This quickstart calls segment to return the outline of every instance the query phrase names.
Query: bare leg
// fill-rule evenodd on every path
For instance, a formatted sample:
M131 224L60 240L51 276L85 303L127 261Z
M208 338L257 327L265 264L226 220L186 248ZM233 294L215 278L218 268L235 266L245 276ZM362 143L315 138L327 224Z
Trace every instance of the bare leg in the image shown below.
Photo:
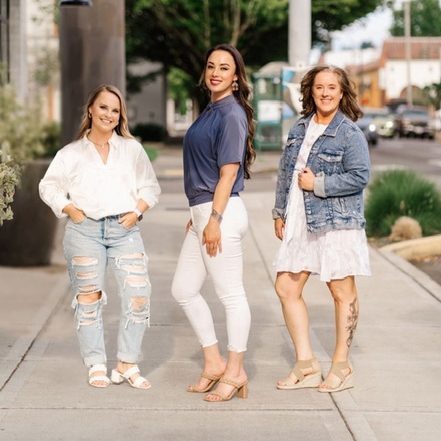
M276 277L275 288L280 300L285 321L288 331L293 342L297 361L312 360L314 357L309 335L309 320L307 308L302 295L305 284L309 277L310 273L308 272L293 273L287 272L279 272ZM294 383L298 380L292 372L289 377L278 381L278 386L285 386L287 382ZM302 372L305 376L314 372L314 368L310 367L302 369Z
M228 359L223 378L231 381L239 385L245 384L247 381L247 375L244 369L243 363L244 361L244 352L234 352L230 351L228 354ZM210 401L221 401L221 397L226 397L230 395L234 388L234 386L226 383L220 382L213 393L208 394L205 398L205 400Z
M340 280L333 280L327 283L329 289L333 297L335 306L336 342L334 353L332 359L333 364L341 362L348 362L349 353L358 320L359 310L355 280L354 276L349 276ZM342 380L331 372L320 387L336 387ZM341 372L345 377L351 373L352 369L349 365Z

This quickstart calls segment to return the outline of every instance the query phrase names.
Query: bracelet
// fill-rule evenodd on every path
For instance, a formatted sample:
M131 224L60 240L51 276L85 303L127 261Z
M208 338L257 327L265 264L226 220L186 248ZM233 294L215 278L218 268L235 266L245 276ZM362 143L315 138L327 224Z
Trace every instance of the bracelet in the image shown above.
M219 213L213 208L210 215L213 218L219 222L217 223L221 223L221 222L223 218L221 214Z
M141 211L137 208L136 207L133 211L137 216L138 221L141 221L143 219L143 215Z

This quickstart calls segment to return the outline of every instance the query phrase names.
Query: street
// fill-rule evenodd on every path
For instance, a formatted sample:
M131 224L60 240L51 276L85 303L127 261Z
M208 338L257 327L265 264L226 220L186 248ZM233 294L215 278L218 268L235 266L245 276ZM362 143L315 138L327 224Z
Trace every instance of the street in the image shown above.
M395 168L407 168L417 171L421 176L435 182L441 190L441 143L432 140L399 138L389 139L380 138L377 146L370 149L373 173ZM252 174L252 178L245 183L246 192L275 191L278 161L282 150L266 150L257 152L255 164L258 171ZM163 193L178 193L183 191L182 174L182 168L168 168L161 183ZM171 156L176 164L176 160L181 161L182 151L180 146L176 146L172 149L168 149L167 154ZM269 163L270 167L259 167L260 162ZM166 166L170 159L164 161Z
M374 171L381 171L395 167L400 168L408 168L417 172L422 176L433 181L441 188L441 145L439 142L425 139L408 138L397 138L393 139L379 139L378 145L370 149L371 159Z

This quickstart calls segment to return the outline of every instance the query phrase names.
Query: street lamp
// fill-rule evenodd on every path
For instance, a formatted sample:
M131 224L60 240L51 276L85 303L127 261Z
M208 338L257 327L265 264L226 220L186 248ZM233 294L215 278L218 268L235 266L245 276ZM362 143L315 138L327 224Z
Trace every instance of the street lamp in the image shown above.
M92 6L92 0L60 0L59 4L60 8L62 6Z
M412 105L413 103L412 87L411 78L411 61L412 57L411 40L411 0L404 0L404 25L405 47L406 70L407 82L406 100L408 105Z

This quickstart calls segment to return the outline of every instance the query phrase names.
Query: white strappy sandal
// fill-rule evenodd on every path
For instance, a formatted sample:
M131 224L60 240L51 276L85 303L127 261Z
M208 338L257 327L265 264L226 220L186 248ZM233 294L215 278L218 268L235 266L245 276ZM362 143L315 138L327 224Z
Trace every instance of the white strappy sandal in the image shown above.
M113 369L111 375L111 379L112 383L117 384L121 384L126 380L129 384L131 386L138 389L142 389L146 390L152 387L151 386L150 382L145 378L140 375L133 379L131 378L135 375L140 373L138 366L133 366L123 373L120 373L117 369Z
M109 386L111 382L108 376L107 375L107 369L106 365L102 364L95 364L95 365L90 366L88 375L89 375L88 383L92 386L98 388L105 388ZM98 372L104 372L104 375L93 375ZM102 384L96 384L96 382L102 382Z

